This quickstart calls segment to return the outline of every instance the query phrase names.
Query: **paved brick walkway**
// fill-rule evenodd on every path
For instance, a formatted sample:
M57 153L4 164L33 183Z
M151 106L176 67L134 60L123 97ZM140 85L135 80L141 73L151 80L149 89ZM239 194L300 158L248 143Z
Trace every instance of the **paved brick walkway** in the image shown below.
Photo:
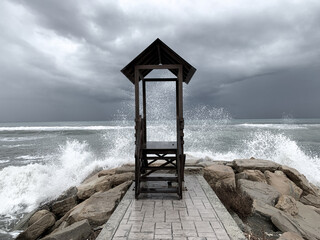
M196 240L200 239L215 240L245 239L231 217L217 199L214 193L204 180L202 176L190 175L186 175L185 180L186 191L183 191L183 199L179 200L173 195L166 194L162 195L148 194L147 197L137 200L134 199L134 191L131 187L122 201L123 204L118 205L119 211L115 211L114 216L112 216L99 236L97 240L108 239L118 240L129 239L178 239ZM214 205L219 205L216 210Z

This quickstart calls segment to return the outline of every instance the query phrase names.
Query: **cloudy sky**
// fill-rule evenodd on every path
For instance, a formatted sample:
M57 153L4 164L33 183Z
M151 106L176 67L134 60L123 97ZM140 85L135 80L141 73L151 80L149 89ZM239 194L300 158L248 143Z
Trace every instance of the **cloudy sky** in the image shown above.
M194 1L163 1L100 0L86 1L70 0L66 1L42 0L2 0L0 7L0 122L15 121L107 120L113 118L123 106L132 106L133 89L131 84L119 71L158 37L195 67L197 71L190 83L186 88L185 109L190 110L204 105L210 108L224 108L233 118L280 118L285 115L301 118L320 117L320 0L267 0L244 0L240 1L222 0Z

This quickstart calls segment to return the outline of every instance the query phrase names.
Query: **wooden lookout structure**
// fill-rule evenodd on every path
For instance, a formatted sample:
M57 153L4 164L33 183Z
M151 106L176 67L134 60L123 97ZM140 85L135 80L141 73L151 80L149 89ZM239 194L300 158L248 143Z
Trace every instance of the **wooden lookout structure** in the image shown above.
M140 193L177 193L180 199L182 198L182 183L184 179L184 167L185 163L184 144L183 94L183 82L188 84L196 70L196 69L187 62L159 39L156 40L120 71L135 85L135 182L135 197L138 198ZM146 107L146 82L156 82L158 81L172 81L176 83L176 123L177 137L175 142L151 142L147 141L147 131L146 120L147 116ZM166 69L174 74L175 78L147 78L147 76L153 69ZM142 182L149 182L166 181L169 183L162 188L154 187L147 187ZM142 114L140 114L139 103L139 86L141 80L142 82ZM161 174L165 170L171 170L174 175L166 174ZM178 184L171 185L172 182L176 182Z

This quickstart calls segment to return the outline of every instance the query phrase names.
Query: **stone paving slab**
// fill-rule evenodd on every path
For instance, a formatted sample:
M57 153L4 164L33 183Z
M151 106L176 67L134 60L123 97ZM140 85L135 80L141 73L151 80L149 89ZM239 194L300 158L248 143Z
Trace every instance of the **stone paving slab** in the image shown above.
M108 221L96 240L107 240L111 239L116 240L133 239L159 239L212 240L225 240L246 239L243 234L206 181L201 175L185 175L185 189L182 200L178 200L177 195L165 194L147 194L138 200L134 199L134 195L133 184L128 191Z

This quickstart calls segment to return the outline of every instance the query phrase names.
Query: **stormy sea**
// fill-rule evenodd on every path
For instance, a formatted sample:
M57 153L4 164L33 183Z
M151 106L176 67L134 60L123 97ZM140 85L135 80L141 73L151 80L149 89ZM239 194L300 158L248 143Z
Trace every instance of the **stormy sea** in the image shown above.
M134 163L134 121L122 120L120 121L89 122L11 123L0 123L0 239L12 239L17 233L12 231L14 224L26 213L34 209L39 205L56 197L65 190L72 186L78 185L86 176L96 169L103 168L112 168L127 163ZM295 168L305 175L313 183L320 186L320 119L295 119L291 118L273 119L245 119L239 120L230 118L219 109L203 109L200 111L210 112L205 119L185 119L185 150L188 157L202 158L208 160L224 160L231 161L235 159L252 157L272 160ZM148 140L175 140L175 121L163 120L164 121L148 121Z

